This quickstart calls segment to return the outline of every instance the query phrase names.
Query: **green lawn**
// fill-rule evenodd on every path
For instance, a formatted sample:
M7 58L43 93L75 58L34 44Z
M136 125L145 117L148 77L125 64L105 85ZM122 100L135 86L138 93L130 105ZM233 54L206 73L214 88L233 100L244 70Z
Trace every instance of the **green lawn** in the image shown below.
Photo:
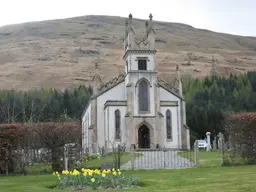
M200 163L200 167L212 167L221 166L222 162L221 158L221 154L218 152L208 152L201 150L199 152ZM194 153L192 156L187 153L189 152L179 152L178 154L183 157L187 158L194 162Z
M94 159L88 162L87 166L88 168L93 167L100 167L102 163L107 162L113 162L113 157L114 157L112 153L111 152L108 156L98 159ZM121 152L121 159L120 157L121 163L120 161L121 165L122 165L126 163L131 160L131 154L128 152ZM136 158L142 155L138 153L135 153L134 156Z
M220 161L219 154L215 152L200 152L200 158L201 168L192 168L180 170L165 170L143 171L128 171L123 174L125 174L139 177L144 185L143 188L128 190L124 191L154 191L161 192L159 191L176 192L201 192L205 191L216 192L254 192L256 188L256 166L220 167ZM0 177L0 192L40 192L61 191L52 189L49 186L54 186L56 177L49 175L30 175L28 176Z
M39 173L43 174L48 173L52 173L51 164L49 164L43 163L45 164L40 163L36 163L34 164L26 167L28 174L35 174ZM110 154L102 158L98 159L93 159L89 161L85 168L95 169L96 168L100 168L101 164L105 162L112 162L113 160L113 155L111 152ZM121 155L121 165L127 163L131 158L131 154L127 152L122 152ZM136 153L134 154L135 158L136 158L142 155L138 153Z

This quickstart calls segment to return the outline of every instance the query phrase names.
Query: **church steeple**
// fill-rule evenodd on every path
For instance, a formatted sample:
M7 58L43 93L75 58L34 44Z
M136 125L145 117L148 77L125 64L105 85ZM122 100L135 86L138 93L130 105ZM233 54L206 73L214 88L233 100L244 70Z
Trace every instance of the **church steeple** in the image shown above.
M124 45L124 49L125 51L130 50L155 50L155 32L153 28L153 22L152 18L153 18L152 14L149 15L149 19L145 24L145 34L143 38L141 39L140 39L137 37L132 25L133 23L132 24L133 19L132 14L129 14L129 16L127 20L125 22L125 30Z
M124 49L124 55L123 59L125 60L125 66L126 64L125 71L126 73L133 72L141 72L145 73L145 72L149 73L152 72L156 73L155 58L156 51L155 48L155 33L153 27L152 14L149 15L149 20L145 22L145 34L144 36L141 40L137 37L132 25L133 18L131 13L128 18L125 22L125 28Z

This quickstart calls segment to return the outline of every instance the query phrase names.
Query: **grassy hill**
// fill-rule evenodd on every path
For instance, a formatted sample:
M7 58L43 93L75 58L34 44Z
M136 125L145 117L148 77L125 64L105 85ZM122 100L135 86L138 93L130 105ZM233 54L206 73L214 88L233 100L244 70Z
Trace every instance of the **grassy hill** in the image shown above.
M53 87L61 89L72 87L82 84L89 85L96 72L102 77L103 81L107 81L124 71L124 64L122 60L123 53L123 46L122 41L124 33L124 24L126 18L109 16L84 16L80 17L58 20L35 22L5 26L0 28L0 88L30 89L43 86L46 87ZM191 26L177 23L171 23L155 21L154 26L156 32L157 62L157 67L160 77L168 81L171 79L175 71L175 64L180 63L181 74L196 77L201 77L210 73L213 54L217 68L216 69L219 74L225 75L229 73L240 73L252 70L256 70L256 37L247 37L218 33L202 29L197 29ZM133 23L136 31L140 36L144 31L144 20L134 19ZM95 70L95 63L98 63L98 70Z

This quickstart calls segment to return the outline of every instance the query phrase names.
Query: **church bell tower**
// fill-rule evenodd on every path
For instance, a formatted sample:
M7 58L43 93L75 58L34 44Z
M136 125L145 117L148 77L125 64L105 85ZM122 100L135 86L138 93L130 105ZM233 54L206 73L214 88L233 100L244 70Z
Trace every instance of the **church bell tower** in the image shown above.
M155 115L154 98L155 94L154 91L154 87L157 82L157 76L155 58L156 53L155 44L155 32L153 28L152 14L149 15L149 20L145 22L145 26L144 34L142 38L138 38L138 36L135 32L133 26L133 19L131 13L125 23L124 51L124 55L123 57L125 65L125 73L126 75L125 80L127 100L128 112L130 112L134 115L145 116ZM142 97L139 97L139 88L141 84L145 87Z

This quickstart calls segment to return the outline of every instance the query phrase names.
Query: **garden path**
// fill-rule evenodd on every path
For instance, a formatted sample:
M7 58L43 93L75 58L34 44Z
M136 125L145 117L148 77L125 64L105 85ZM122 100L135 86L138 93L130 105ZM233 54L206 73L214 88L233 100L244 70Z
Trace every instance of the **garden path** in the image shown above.
M188 159L190 158L185 158L177 154L179 152L175 151L140 151L142 152L137 152L135 153L140 153L143 155L134 159L134 169L182 169L192 167L196 165ZM132 162L131 160L121 166L121 170L128 170L132 168ZM192 155L192 154L193 153L189 154Z

